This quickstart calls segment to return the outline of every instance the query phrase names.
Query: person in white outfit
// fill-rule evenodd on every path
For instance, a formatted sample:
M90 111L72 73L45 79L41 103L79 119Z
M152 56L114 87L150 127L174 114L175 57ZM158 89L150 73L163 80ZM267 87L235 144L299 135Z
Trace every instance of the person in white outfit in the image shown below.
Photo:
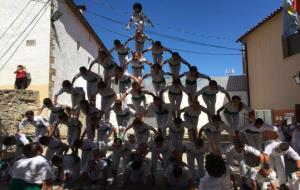
M22 119L17 128L17 134L25 127L29 125L29 126L33 126L35 128L35 132L34 137L35 141L38 142L38 138L47 134L50 134L51 129L48 122L42 117L40 116L35 116L33 111L30 110L25 113L26 116L27 117Z
M159 133L164 136L166 135L166 129L171 125L172 121L172 112L173 114L174 119L175 117L173 110L173 107L164 103L161 97L157 96L155 96L154 98L153 96L153 101L148 107L148 108L144 114L145 116L149 113L154 113L156 118L156 122L158 130Z
M186 126L187 126L189 130L188 131L189 139L193 142L196 138L198 130L198 127L199 117L201 113L202 112L206 113L210 118L212 115L209 111L209 110L204 107L200 105L199 101L195 100L189 105L190 106L185 107L178 112L178 116L180 116L182 112L183 114L184 112L184 121L186 122Z
M8 136L3 139L2 144L2 151L5 151L10 147L14 145L16 145L14 158L14 162L22 158L23 154L23 149L25 145L26 145L33 141L32 140L31 138L26 136L25 134L22 134L18 133L20 134L15 134L15 136Z
M207 144L205 144L205 143L201 136L200 136L193 142L190 141L184 145L183 150L183 152L186 152L187 160L188 167L189 167L193 176L193 179L197 181L205 175L204 166L204 155L209 152L209 148ZM195 159L197 163L197 168L195 168Z
M83 168L92 157L93 157L94 153L98 148L96 144L90 139L86 139L80 138L82 139L78 139L74 142L74 146L77 151L74 152L78 152L78 149L81 149L81 168Z
M64 151L66 153L68 150L69 149L67 145L60 141L61 140L54 137L43 136L39 138L39 143L44 146L47 147L47 152L46 150L45 158L49 161L51 160L54 155L62 155Z
M79 140L81 132L82 126L82 124L80 120L76 117L70 116L65 113L59 115L59 123L62 124L66 125L68 129L67 132L67 140L69 147L73 149L74 147L74 143L78 138Z
M148 24L153 27L153 24L150 19L146 16L144 14L142 11L142 5L139 3L134 3L133 7L133 11L134 11L133 15L131 16L126 28L128 31L130 28L132 23L134 23L136 28L142 30L143 30L145 25Z
M128 64L131 64L132 66L132 74L133 76L139 78L137 77L142 77L143 75L144 67L144 63L148 64L151 68L152 64L152 63L147 60L147 59L143 57L142 53L138 52L135 52L133 55L133 57L129 59L127 63L126 64L126 68Z
M166 91L168 91L168 96L170 103L174 108L175 114L177 115L179 111L180 111L183 94L183 92L189 95L189 93L187 89L182 85L180 79L178 78L173 78L172 84L165 87L160 91L160 97L163 97L163 93Z
M112 58L109 53L102 49L99 49L98 56L98 58L91 62L89 66L89 70L90 72L92 68L95 63L97 63L101 65L104 69L103 74L103 80L107 81L107 84L110 88L111 84L109 76L111 76L113 74L114 70L117 65Z
M174 122L169 126L168 130L170 138L172 144L178 152L181 151L182 151L183 145L183 140L185 129L184 131L185 125L181 118L176 118L172 121Z
M238 96L233 96L232 99L232 101L224 105L216 111L219 116L220 114L223 110L223 114L229 126L232 127L233 130L237 132L240 130L240 117L239 113L244 109L247 111L251 122L254 118L254 110L241 101L241 98Z
M114 102L117 98L117 96L114 90L110 87L104 81L100 81L97 86L98 90L99 95L100 93L101 99L101 111L104 112L104 119L107 121L109 121L110 117L110 113L108 112L109 108L113 105Z
M121 68L122 67L126 72L127 68L125 68L125 65L129 58L129 56L128 58L129 53L133 53L130 49L130 48L123 44L122 44L120 40L114 40L114 47L108 52L111 53L115 51L117 52L119 60L119 64Z
M171 165L167 167L164 173L164 178L166 183L170 189L178 190L180 189L181 190L194 189L193 186L192 175L191 171L188 167L183 164L175 163L176 164L171 164Z
M265 147L264 152L264 163L269 164L270 164L271 168L275 169L276 170L280 185L284 185L287 181L286 173L285 168L284 155L288 155L291 158L296 162L297 171L299 174L300 168L300 156L295 151L288 143L277 141L273 141Z
M205 156L205 167L207 174L203 177L200 180L200 182L198 190L227 190L231 189L231 185L229 171L227 167L226 168L226 163L221 156L222 155L218 155L211 153Z
M57 102L57 101L60 95L64 93L64 92L69 94L71 95L71 99L72 107L71 107L73 110L75 115L78 117L80 112L80 102L81 100L85 100L85 92L82 87L73 87L71 82L68 80L64 80L62 83L62 88L55 94L53 102L56 106Z
M148 142L150 135L150 130L156 135L159 133L154 128L149 125L145 123L139 118L135 118L133 122L125 129L124 134L125 135L127 131L131 129L131 127L134 131L135 137L136 135L136 140L138 145L144 143L148 143Z
M208 76L204 74L198 72L198 70L196 66L192 66L188 72L186 72L179 76L180 78L184 76L186 77L185 82L185 86L188 92L194 96L196 96L197 90L197 80L200 78L207 79L209 81L212 79Z
M11 181L8 189L14 190L25 189L37 189L35 190L41 189L52 189L52 184L53 170L48 161L41 155L43 151L41 147L38 143L30 143L26 145L25 144L23 152L24 152L24 157L15 162L12 167L10 175L12 180Z
M189 69L191 66L191 64L189 63L180 56L178 52L173 52L172 55L172 57L166 60L162 63L162 67L165 64L169 64L169 68L170 72L176 76L180 76L181 64L185 64Z
M142 30L138 29L135 32L134 36L131 37L126 41L124 45L126 46L130 41L135 40L135 51L138 52L142 53L142 52L144 49L144 45L146 40L152 43L153 45L154 41L145 34L144 34Z
M73 79L71 84L72 84L73 87L75 81L80 77L82 77L85 81L86 79L87 84L86 89L87 87L87 94L88 100L89 100L91 104L95 104L97 91L97 85L100 80L103 80L99 75L91 71L87 70L87 68L85 67L80 67L79 69L80 73L76 74Z
M209 80L209 85L204 87L200 90L197 92L196 96L200 96L201 95L203 100L206 105L207 109L211 112L209 113L215 114L216 97L217 93L219 93L220 92L225 94L229 102L231 101L230 95L228 93L225 89L224 87L219 86L215 80L211 80L210 82Z
M170 49L163 46L162 45L160 41L155 41L153 45L142 52L143 54L149 51L152 51L153 63L156 64L162 65L163 61L163 53L166 52L170 52L168 53L172 54L172 51Z
M254 122L247 125L242 129L242 133L244 133L247 144L251 146L260 151L262 151L264 146L273 140L277 140L278 138L278 128L274 126L266 124L261 118L257 118Z
M81 110L86 117L86 126L85 131L87 134L87 138L91 139L93 140L95 136L95 129L92 124L92 122L93 118L98 119L100 120L102 117L104 113L104 112L101 111L94 106L90 105L86 100L82 100L80 105L81 109Z
M171 73L163 71L161 66L158 64L153 64L152 67L151 72L146 74L143 76L143 80L144 80L149 77L152 77L152 84L154 88L155 94L158 95L159 93L166 85L165 75L172 76Z

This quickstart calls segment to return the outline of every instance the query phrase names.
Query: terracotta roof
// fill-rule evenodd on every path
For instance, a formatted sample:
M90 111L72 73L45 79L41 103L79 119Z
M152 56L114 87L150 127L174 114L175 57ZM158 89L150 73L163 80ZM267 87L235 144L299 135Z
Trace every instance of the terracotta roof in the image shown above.
M78 7L74 2L73 0L67 0L65 1L66 3L70 8L75 15L83 25L90 33L96 41L100 47L106 49L106 48L104 44L97 34L86 19L83 15L78 8Z
M243 42L244 37L245 37L254 31L265 23L272 18L277 15L281 12L283 8L281 7L279 8L271 13L271 14L266 17L261 21L250 29L245 33L237 39L237 42Z

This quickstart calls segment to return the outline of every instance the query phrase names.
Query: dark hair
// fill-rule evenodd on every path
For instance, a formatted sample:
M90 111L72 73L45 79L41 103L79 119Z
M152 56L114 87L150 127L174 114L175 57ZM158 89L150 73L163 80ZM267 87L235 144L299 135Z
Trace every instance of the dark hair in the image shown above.
M183 172L181 167L179 166L174 166L173 169L173 173L176 178L180 177L181 176Z
M114 141L114 143L121 144L122 144L122 139L120 138L115 138Z
M133 170L137 170L141 168L143 162L142 161L142 160L137 159L133 161L131 165L131 166Z
M178 117L174 119L174 123L178 123L178 124L183 122L181 118L179 117Z
M241 148L245 147L245 143L243 142L239 139L235 139L234 138L233 143L236 147Z
M136 2L136 3L133 4L133 10L137 9L142 10L142 5L141 4Z
M43 136L39 138L39 143L45 146L46 145L50 142L50 137L46 136Z
M209 82L209 86L213 86L218 85L216 81L214 80L210 80Z
M106 83L103 81L99 81L97 85L98 90L100 88L106 88Z
M87 70L87 68L83 66L79 68L79 71L82 72L86 72Z
M69 80L65 80L62 82L62 86L65 87L72 87L72 85L70 81Z
M204 140L201 138L197 138L195 142L195 145L199 147L202 147L204 144Z
M241 101L241 97L236 95L234 95L233 97L232 95L232 100L237 100Z
M152 68L156 68L155 67L160 70L162 69L161 65L156 63L157 64L152 65Z
M56 166L57 166L61 163L62 163L63 160L62 157L58 156L59 155L54 155L51 160L52 164Z
M180 57L180 54L178 52L174 52L173 51L172 56L176 56Z
M193 71L198 72L198 70L196 66L191 66L190 69L190 71Z
M163 143L164 141L164 137L162 135L158 135L154 140L155 143Z
M64 112L61 112L61 114L60 112L58 116L59 120L64 120L68 119L68 114Z
M172 82L172 84L177 84L181 85L182 84L180 79L178 78L174 78Z
M34 116L34 112L31 110L27 110L29 111L26 111L25 115L28 116Z
M46 107L50 106L51 103L52 105L52 102L50 98L45 98L43 99L43 103Z
M254 123L255 124L259 125L263 125L264 123L263 119L259 118L257 118Z
M133 125L135 125L142 124L142 120L140 118L136 117L133 121Z
M161 41L156 41L153 43L157 46L162 46Z
M290 147L288 143L284 142L281 142L279 145L280 150L285 151L287 151L289 148Z
M226 164L222 157L214 154L209 154L206 156L205 167L205 168L209 175L213 177L220 177L225 174L226 170Z
M39 143L35 142L31 143L30 143L24 146L23 151L24 156L27 158L32 158L38 155L38 153L43 151L42 148Z
M83 142L81 139L76 139L78 140L75 140L73 144L75 148L78 148L82 146Z
M219 115L213 115L212 118L212 122L221 121L222 121L221 116Z
M118 66L115 68L115 72L118 71L122 72L123 74L123 70L124 71L122 67ZM118 84L120 79L116 76L115 77L115 84Z
M115 44L113 45L120 45L121 43L121 41L117 39L116 40L115 39L113 43Z
M3 142L2 140L3 145L7 146L12 145L12 141L13 142L15 137L11 136L6 136L3 140Z

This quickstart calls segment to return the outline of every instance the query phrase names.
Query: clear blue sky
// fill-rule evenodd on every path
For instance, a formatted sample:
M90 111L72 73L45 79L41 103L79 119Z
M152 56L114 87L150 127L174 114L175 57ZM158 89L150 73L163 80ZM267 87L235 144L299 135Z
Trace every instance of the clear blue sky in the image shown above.
M92 15L88 13L84 14L105 44L107 48L113 47L113 39L119 39L124 42L127 38L107 31L103 27L107 28L115 32L131 36L134 32L133 28L129 31L125 30L125 25L129 18L128 14L132 12L132 6L134 2L139 2L143 4L143 11L154 23L155 27L149 29L157 32L182 38L193 41L206 43L235 48L241 48L240 44L235 42L237 38L276 9L281 6L281 0L217 0L213 1L197 0L139 0L76 0L76 4L82 4L86 5L88 11L100 14L119 21L123 22L124 26L112 22ZM237 74L242 74L242 59L241 55L207 55L187 53L179 51L183 58L184 58L192 64L198 66L200 72L213 76L224 76L226 68L233 68ZM239 54L239 51L206 47L174 40L152 34L147 34L152 38L160 41L167 47L206 53L233 54ZM170 56L167 52L163 58L169 58ZM146 56L151 62L150 52Z

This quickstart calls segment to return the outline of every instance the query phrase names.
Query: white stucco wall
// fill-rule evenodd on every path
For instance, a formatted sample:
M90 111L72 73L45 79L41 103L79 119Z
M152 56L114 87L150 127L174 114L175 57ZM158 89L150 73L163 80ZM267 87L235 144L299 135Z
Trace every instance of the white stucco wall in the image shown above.
M15 79L15 74L13 73L16 69L17 65L21 64L25 66L32 75L32 85L48 85L49 80L49 52L50 44L49 46L50 26L50 7L49 3L45 3L47 0L40 0L39 2L30 0L11 0L7 1L3 0L0 3L0 16L1 20L0 25L0 67L4 66L2 70L0 69L0 87L5 87L9 86L13 87ZM26 40L36 40L36 45L32 46L26 46Z
M54 63L53 67L56 71L56 75L54 77L54 94L61 88L61 84L63 80L70 80L70 82L76 73L77 75L79 67L84 66L88 66L90 62L96 58L98 54L98 50L99 46L93 37L78 19L72 11L67 4L61 3L56 1L55 5L58 10L63 13L63 16L58 20L54 22L54 28L53 28L56 37L55 42L54 59ZM59 97L58 101L62 104L66 104L70 105L70 95L64 94ZM75 82L75 86L79 86L86 87L86 82L80 78ZM95 65L93 69L94 72L98 72L98 66ZM79 49L77 47L77 42L81 43Z

